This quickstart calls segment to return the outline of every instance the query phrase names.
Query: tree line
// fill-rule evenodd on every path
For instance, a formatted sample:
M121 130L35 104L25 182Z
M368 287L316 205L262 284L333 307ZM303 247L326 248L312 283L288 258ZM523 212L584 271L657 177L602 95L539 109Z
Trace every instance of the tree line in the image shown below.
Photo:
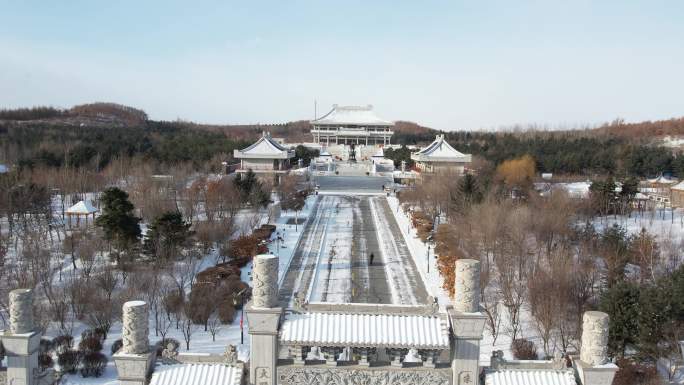
M584 175L605 175L651 177L662 173L680 176L684 176L684 154L666 147L641 142L634 142L624 137L601 135L584 135L561 133L526 133L448 132L446 136L448 142L459 151L468 153L497 165L507 160L530 154L535 160L535 166L538 171L561 174ZM386 149L385 156L395 161L395 165L399 165L403 159L409 167L414 164L410 157L411 150L404 146L398 149ZM421 133L414 135L404 133L394 140L403 145L414 145L420 143L427 143L434 139L434 135Z

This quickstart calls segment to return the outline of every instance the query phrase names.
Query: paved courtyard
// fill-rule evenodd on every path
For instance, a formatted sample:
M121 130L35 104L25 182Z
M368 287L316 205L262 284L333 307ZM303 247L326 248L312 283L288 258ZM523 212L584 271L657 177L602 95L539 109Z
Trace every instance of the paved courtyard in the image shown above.
M294 293L301 293L311 302L345 302L399 304L418 304L427 303L427 293L396 221L384 196L358 195L351 193L330 193L346 185L348 190L379 192L385 179L376 177L337 177L329 176L319 183L326 194L318 196L280 289L279 298L281 306L292 306ZM369 261L370 254L374 254L373 265ZM333 178L345 178L340 181Z

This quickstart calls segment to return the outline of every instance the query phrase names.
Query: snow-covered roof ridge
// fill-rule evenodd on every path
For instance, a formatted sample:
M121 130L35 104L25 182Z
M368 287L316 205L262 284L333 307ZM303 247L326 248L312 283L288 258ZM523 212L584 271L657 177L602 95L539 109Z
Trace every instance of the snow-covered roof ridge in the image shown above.
M677 179L668 177L661 174L657 177L652 179L648 179L648 182L654 184L675 184L679 181Z
M187 364L157 365L153 373L150 381L150 385L238 385L242 383L243 369L242 365L236 365L213 363L199 363L195 364Z
M283 146L271 137L270 133L264 131L259 139L253 144L241 150L234 150L234 158L263 158L282 159L286 159L294 157L294 151Z
M684 191L684 181L683 181L671 187L671 189L676 190L680 190Z
M449 331L448 322L444 317L437 315L393 314L380 314L362 313L358 314L340 313L307 312L303 313L294 313L287 316L281 327L280 338L281 343L285 345L303 345L326 346L355 347L375 347L380 346L393 348L440 349L449 349Z
M86 200L82 200L72 206L68 209L66 211L67 214L81 215L85 215L92 214L99 210L93 206L91 202Z
M576 385L575 377L572 370L540 369L501 369L486 372L485 377L485 385L566 385Z
M435 139L431 144L412 155L412 159L419 161L451 162L470 162L471 158L471 154L463 154L452 147L445 139L445 134L438 134Z
M314 125L326 125L333 124L342 125L346 124L357 125L380 126L392 126L394 123L390 121L380 118L374 113L372 105L362 106L340 106L334 103L332 110L323 116L313 120L310 123Z

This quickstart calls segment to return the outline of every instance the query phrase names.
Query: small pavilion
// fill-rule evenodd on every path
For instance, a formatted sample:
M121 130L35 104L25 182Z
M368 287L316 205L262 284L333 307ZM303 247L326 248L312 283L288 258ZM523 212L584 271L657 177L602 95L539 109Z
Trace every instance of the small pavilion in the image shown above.
M87 226L89 216L92 215L93 221L95 220L95 214L99 211L88 201L82 200L67 209L65 213L68 219L69 226L71 226L72 221L72 217L76 216L77 222L77 226L81 225L80 224L80 218L84 216L86 225Z
M285 147L272 138L269 132L263 132L262 136L255 143L244 149L240 150L234 150L234 157L240 160L240 166L236 171L239 173L245 173L251 170L257 174L273 175L279 178L280 175L288 173L291 167L290 163L290 159L294 158L295 154L294 150Z
M457 171L464 174L466 166L471 162L471 155L462 153L453 148L445 139L443 134L437 135L435 140L428 146L415 153L411 154L411 159L415 161L418 169L423 172L436 172L444 170Z

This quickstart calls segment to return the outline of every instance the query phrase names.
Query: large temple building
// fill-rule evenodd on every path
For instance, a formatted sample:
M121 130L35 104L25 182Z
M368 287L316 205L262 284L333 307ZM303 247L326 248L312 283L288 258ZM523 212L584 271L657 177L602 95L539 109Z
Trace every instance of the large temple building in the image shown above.
M339 106L335 104L330 112L321 117L311 121L313 138L314 142L326 147L339 144L348 145L385 145L390 144L390 140L393 133L394 123L390 121L382 119L375 115L372 105L362 106Z

